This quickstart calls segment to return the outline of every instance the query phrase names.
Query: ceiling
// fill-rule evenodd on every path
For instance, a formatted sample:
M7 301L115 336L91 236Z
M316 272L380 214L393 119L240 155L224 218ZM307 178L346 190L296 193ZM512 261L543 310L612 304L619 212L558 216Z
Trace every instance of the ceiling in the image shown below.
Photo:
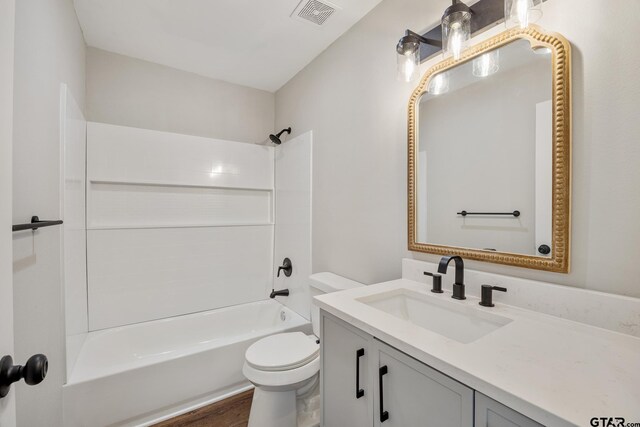
M329 0L338 9L321 25L290 17L301 0L73 0L86 42L89 46L157 63L209 77L273 92L281 87L334 41L376 6L382 0Z

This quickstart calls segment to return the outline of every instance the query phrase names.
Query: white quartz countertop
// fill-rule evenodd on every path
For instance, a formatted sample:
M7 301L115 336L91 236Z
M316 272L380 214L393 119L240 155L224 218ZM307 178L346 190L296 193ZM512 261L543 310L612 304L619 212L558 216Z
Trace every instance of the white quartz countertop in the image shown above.
M403 279L392 281L324 295L314 298L317 306L422 362L546 426L589 426L592 417L624 417L626 423L640 422L640 338L498 303L499 293L494 296L495 307L488 308L478 305L479 299L471 296L462 301L451 299L451 293L433 294L425 284ZM512 319L510 323L470 343L463 344L362 303L356 299L402 288L422 293L427 297L464 305L474 310L486 311Z

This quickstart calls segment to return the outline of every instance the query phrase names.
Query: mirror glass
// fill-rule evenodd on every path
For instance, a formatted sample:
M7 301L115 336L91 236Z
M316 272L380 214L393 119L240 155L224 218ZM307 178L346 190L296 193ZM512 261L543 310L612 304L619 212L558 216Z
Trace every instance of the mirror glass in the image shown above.
M553 170L552 55L548 48L533 49L527 39L516 40L432 76L417 105L416 170L416 242L421 243L547 257L552 257L552 182Z

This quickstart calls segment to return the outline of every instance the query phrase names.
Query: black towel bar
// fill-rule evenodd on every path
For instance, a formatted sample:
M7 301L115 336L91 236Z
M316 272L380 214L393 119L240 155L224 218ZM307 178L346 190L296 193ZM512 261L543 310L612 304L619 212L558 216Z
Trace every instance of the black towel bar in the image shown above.
M12 226L12 230L13 232L25 230L36 230L39 228L46 227L63 224L63 220L43 220L45 221L40 220L38 216L33 216L30 223L22 224L17 224Z
M519 217L521 213L517 209L512 212L469 212L465 210L464 210L460 212L457 212L457 215L460 215L464 217L468 215L488 215L486 216L493 215L506 215L510 216Z

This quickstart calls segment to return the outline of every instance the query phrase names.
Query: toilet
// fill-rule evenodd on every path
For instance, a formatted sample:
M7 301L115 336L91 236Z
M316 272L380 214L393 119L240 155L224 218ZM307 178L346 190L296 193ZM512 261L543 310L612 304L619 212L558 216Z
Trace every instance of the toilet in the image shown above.
M319 425L319 371L320 367L319 344L319 310L313 303L313 296L363 286L362 284L328 272L314 274L309 277L311 305L310 315L313 329L313 335L307 335L301 332L294 332L271 335L256 342L247 349L242 373L255 386L248 427L310 427Z

